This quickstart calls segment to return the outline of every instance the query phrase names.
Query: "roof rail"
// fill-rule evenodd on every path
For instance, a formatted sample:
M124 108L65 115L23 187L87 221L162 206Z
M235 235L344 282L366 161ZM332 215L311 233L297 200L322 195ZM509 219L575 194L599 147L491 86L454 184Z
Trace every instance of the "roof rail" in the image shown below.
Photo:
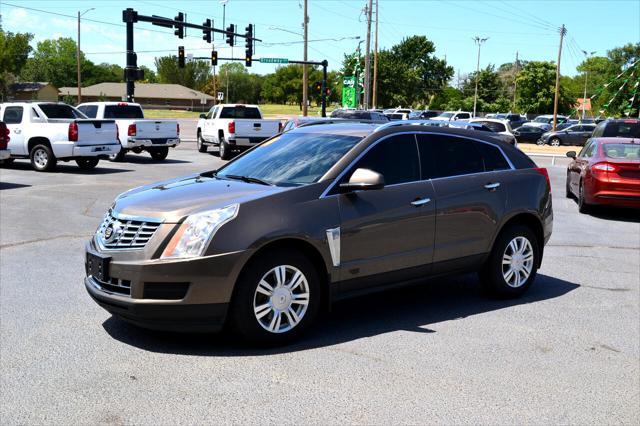
M426 126L445 127L437 121L427 120L395 120L381 125L377 127L374 131L378 131L383 130L387 128L406 125ZM448 122L441 122L446 124L448 127Z

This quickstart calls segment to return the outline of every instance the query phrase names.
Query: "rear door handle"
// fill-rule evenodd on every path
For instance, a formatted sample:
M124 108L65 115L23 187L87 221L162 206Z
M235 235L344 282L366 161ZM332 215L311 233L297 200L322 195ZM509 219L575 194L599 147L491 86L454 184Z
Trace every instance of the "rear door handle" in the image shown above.
M411 206L412 205L416 207L419 207L428 203L431 201L430 198L424 198L420 199L417 199L411 202Z
M494 182L496 183L489 183L485 185L484 186L485 189L492 191L496 189L500 186L500 183L498 182Z

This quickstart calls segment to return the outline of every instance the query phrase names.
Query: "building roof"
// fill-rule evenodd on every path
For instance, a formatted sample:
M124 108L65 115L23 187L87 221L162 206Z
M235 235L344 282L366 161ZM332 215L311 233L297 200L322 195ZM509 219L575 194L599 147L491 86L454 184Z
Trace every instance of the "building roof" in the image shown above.
M208 101L214 100L214 97L178 84L135 83L135 98L165 99L198 100L204 99ZM121 98L126 95L126 83L105 82L82 88L82 96L100 96ZM77 87L63 87L58 90L62 96L66 95L73 96L77 95Z
M36 92L49 85L52 83L46 82L22 82L20 83L12 83L9 87L12 92Z

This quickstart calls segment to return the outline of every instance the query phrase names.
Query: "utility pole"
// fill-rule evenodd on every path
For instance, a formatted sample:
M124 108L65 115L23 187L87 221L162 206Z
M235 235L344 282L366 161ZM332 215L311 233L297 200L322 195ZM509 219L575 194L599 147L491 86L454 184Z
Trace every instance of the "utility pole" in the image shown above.
M371 85L370 87L371 81L370 73L371 65L370 57L371 47L371 31L372 9L372 0L369 0L368 4L365 8L365 12L367 17L367 24L366 47L365 59L364 90L364 98L363 105L365 110L369 108L369 102L371 94L370 91Z
M478 46L477 61L476 79L475 86L474 102L473 111L473 117L476 118L477 102L478 89L479 75L480 51L482 43L486 42L489 38L481 38L477 36L473 39Z
M519 62L519 53L520 52L516 51L516 56L514 68L514 86L513 107L513 111L515 111L516 107L516 103L517 83L517 77Z
M308 88L309 84L308 77L308 68L307 64L303 64L303 104L302 115L307 117L308 113ZM303 27L304 43L303 60L306 62L308 59L307 55L308 43L308 0L304 0L304 16Z
M558 54L558 58L556 72L556 79L555 90L554 103L553 120L553 124L552 131L556 131L557 127L557 116L559 95L560 81L560 69L562 48L564 35L566 34L566 29L563 23L560 32L560 41Z
M584 85L583 104L581 120L582 122L585 118L586 103L587 93L587 85L588 73L588 69L585 68L585 81ZM596 53L596 51L589 52L582 50L584 51L582 51L585 56L585 63L588 58L588 56L590 56Z
M377 79L378 43L378 6L379 0L375 0L375 31L374 54L373 77L372 100L372 107L375 108L377 107Z
M91 8L81 13L79 10L77 13L77 50L76 54L77 64L77 104L80 104L82 102L81 85L81 65L80 60L81 62L80 37L80 32L81 16L94 9L95 8Z

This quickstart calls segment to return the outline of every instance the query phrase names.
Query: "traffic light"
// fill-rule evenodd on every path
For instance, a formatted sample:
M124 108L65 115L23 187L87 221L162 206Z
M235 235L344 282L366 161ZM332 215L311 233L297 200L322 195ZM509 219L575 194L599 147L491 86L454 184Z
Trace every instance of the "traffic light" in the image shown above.
M322 89L322 83L320 82L316 82L315 85L315 90L319 93L321 93Z
M235 37L234 35L235 33L235 26L234 24L230 24L226 29L226 43L230 45L228 46L233 46Z
M185 66L185 55L184 46L179 46L178 49L178 64L179 68L184 68Z
M175 29L174 34L179 37L177 38L183 39L184 35L184 27L181 23L176 23L175 25L176 31ZM176 16L174 20L180 22L184 22L184 14L180 11L177 16Z
M326 89L325 87L325 95L326 97L330 97L331 93L331 89L327 87Z
M252 63L253 47L253 25L249 24L245 29L245 40L246 44L245 59L245 66L250 67Z
M207 43L211 43L212 39L212 32L211 34L212 23L211 19L206 19L204 23L203 21L203 26L209 28L209 29L203 29L203 35L202 39L206 41Z
M213 50L212 49L211 56L211 65L213 66L217 66L218 62L218 55L217 51Z

